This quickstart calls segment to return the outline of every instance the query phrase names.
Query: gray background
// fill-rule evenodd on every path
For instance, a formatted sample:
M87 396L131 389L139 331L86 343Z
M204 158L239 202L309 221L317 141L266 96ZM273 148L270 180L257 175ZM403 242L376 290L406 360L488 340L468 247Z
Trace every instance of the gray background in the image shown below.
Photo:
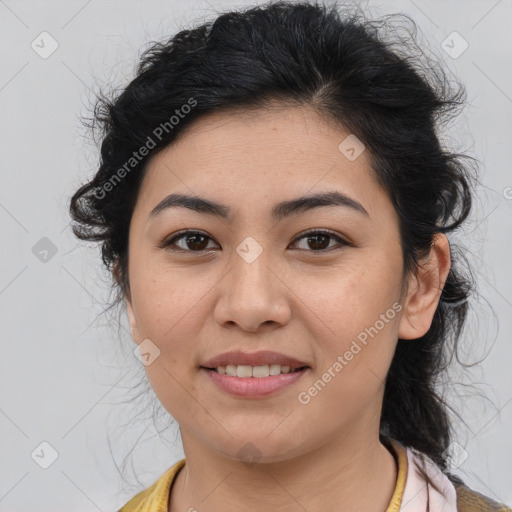
M109 298L108 277L101 264L98 248L79 243L70 232L67 208L71 193L94 172L98 152L78 118L90 108L94 90L124 85L132 78L139 52L151 40L169 36L188 25L214 17L218 10L261 2L98 1L44 1L0 0L0 153L1 157L0 220L1 231L0 308L2 347L0 378L0 511L105 511L114 510L155 480L183 454L177 430L154 401L144 398L144 385L133 388L144 375L142 364L135 358L124 315L119 328L116 314L100 315ZM510 81L512 1L433 1L360 2L373 17L392 12L407 12L416 22L430 47L468 88L468 106L444 137L452 149L465 152L481 160L481 183L473 217L467 229L453 238L468 245L480 293L474 298L463 343L468 362L487 357L467 375L454 370L451 379L474 386L448 385L451 401L468 425L458 422L453 471L461 475L472 488L512 505L512 253L512 194L511 153L512 85ZM460 56L452 57L464 42L448 38L452 56L445 51L442 43L456 30L470 46ZM46 30L59 46L47 59L40 54L51 49L52 39L39 35ZM127 483L119 475L124 460ZM159 420L152 422L153 404ZM58 455L51 465L53 449ZM38 54L30 45L38 43Z

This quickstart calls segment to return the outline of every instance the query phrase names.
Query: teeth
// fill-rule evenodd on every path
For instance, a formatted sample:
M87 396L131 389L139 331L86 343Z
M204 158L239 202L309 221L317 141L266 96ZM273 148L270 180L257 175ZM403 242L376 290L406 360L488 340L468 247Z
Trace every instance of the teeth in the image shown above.
M232 364L225 366L220 366L215 369L219 374L224 374L230 376L248 378L246 377L263 378L268 377L268 376L290 373L297 371L296 369L292 369L288 366L276 364L256 366L244 365L233 365Z

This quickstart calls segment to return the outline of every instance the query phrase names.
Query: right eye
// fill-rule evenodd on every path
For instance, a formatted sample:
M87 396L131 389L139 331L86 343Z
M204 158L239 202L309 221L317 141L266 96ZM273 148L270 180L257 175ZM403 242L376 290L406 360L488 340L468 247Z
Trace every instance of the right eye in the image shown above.
M205 245L205 241L213 239L202 232L187 230L180 232L165 240L159 245L160 248L164 248L167 250L181 252L197 252L199 253L206 250L207 242ZM183 241L182 246L177 245L178 241Z

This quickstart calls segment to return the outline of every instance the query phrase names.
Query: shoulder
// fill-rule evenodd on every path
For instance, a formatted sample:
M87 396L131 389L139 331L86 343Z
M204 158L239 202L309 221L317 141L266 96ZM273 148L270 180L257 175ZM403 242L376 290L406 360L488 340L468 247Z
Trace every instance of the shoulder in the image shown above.
M497 502L486 496L468 487L464 484L455 482L454 486L456 490L457 498L457 512L512 512L512 508L504 504Z
M512 512L512 507L496 501L468 487L459 476L443 471L426 455L410 447L406 447L394 439L390 439L391 445L398 457L399 474L396 492L401 491L401 498L397 507L389 510L401 510L400 504L419 501L421 505L418 509L425 509L425 503L420 500L421 490L426 480L430 482L433 490L428 494L427 505L429 498L435 509L456 512ZM416 471L411 470L415 467ZM407 477L403 476L406 472Z
M140 492L132 498L123 506L117 512L168 512L168 506L170 490L175 479L180 469L185 465L186 459L183 458L171 467L154 483L151 486Z

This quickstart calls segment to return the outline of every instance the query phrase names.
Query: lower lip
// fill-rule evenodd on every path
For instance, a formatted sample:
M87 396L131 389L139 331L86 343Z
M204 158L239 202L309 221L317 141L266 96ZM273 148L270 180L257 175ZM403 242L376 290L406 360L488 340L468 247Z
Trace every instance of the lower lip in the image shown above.
M251 378L235 377L219 373L205 368L201 368L219 388L237 397L252 398L264 397L272 394L298 381L310 368L306 368L292 373L283 374L260 378L249 377Z

